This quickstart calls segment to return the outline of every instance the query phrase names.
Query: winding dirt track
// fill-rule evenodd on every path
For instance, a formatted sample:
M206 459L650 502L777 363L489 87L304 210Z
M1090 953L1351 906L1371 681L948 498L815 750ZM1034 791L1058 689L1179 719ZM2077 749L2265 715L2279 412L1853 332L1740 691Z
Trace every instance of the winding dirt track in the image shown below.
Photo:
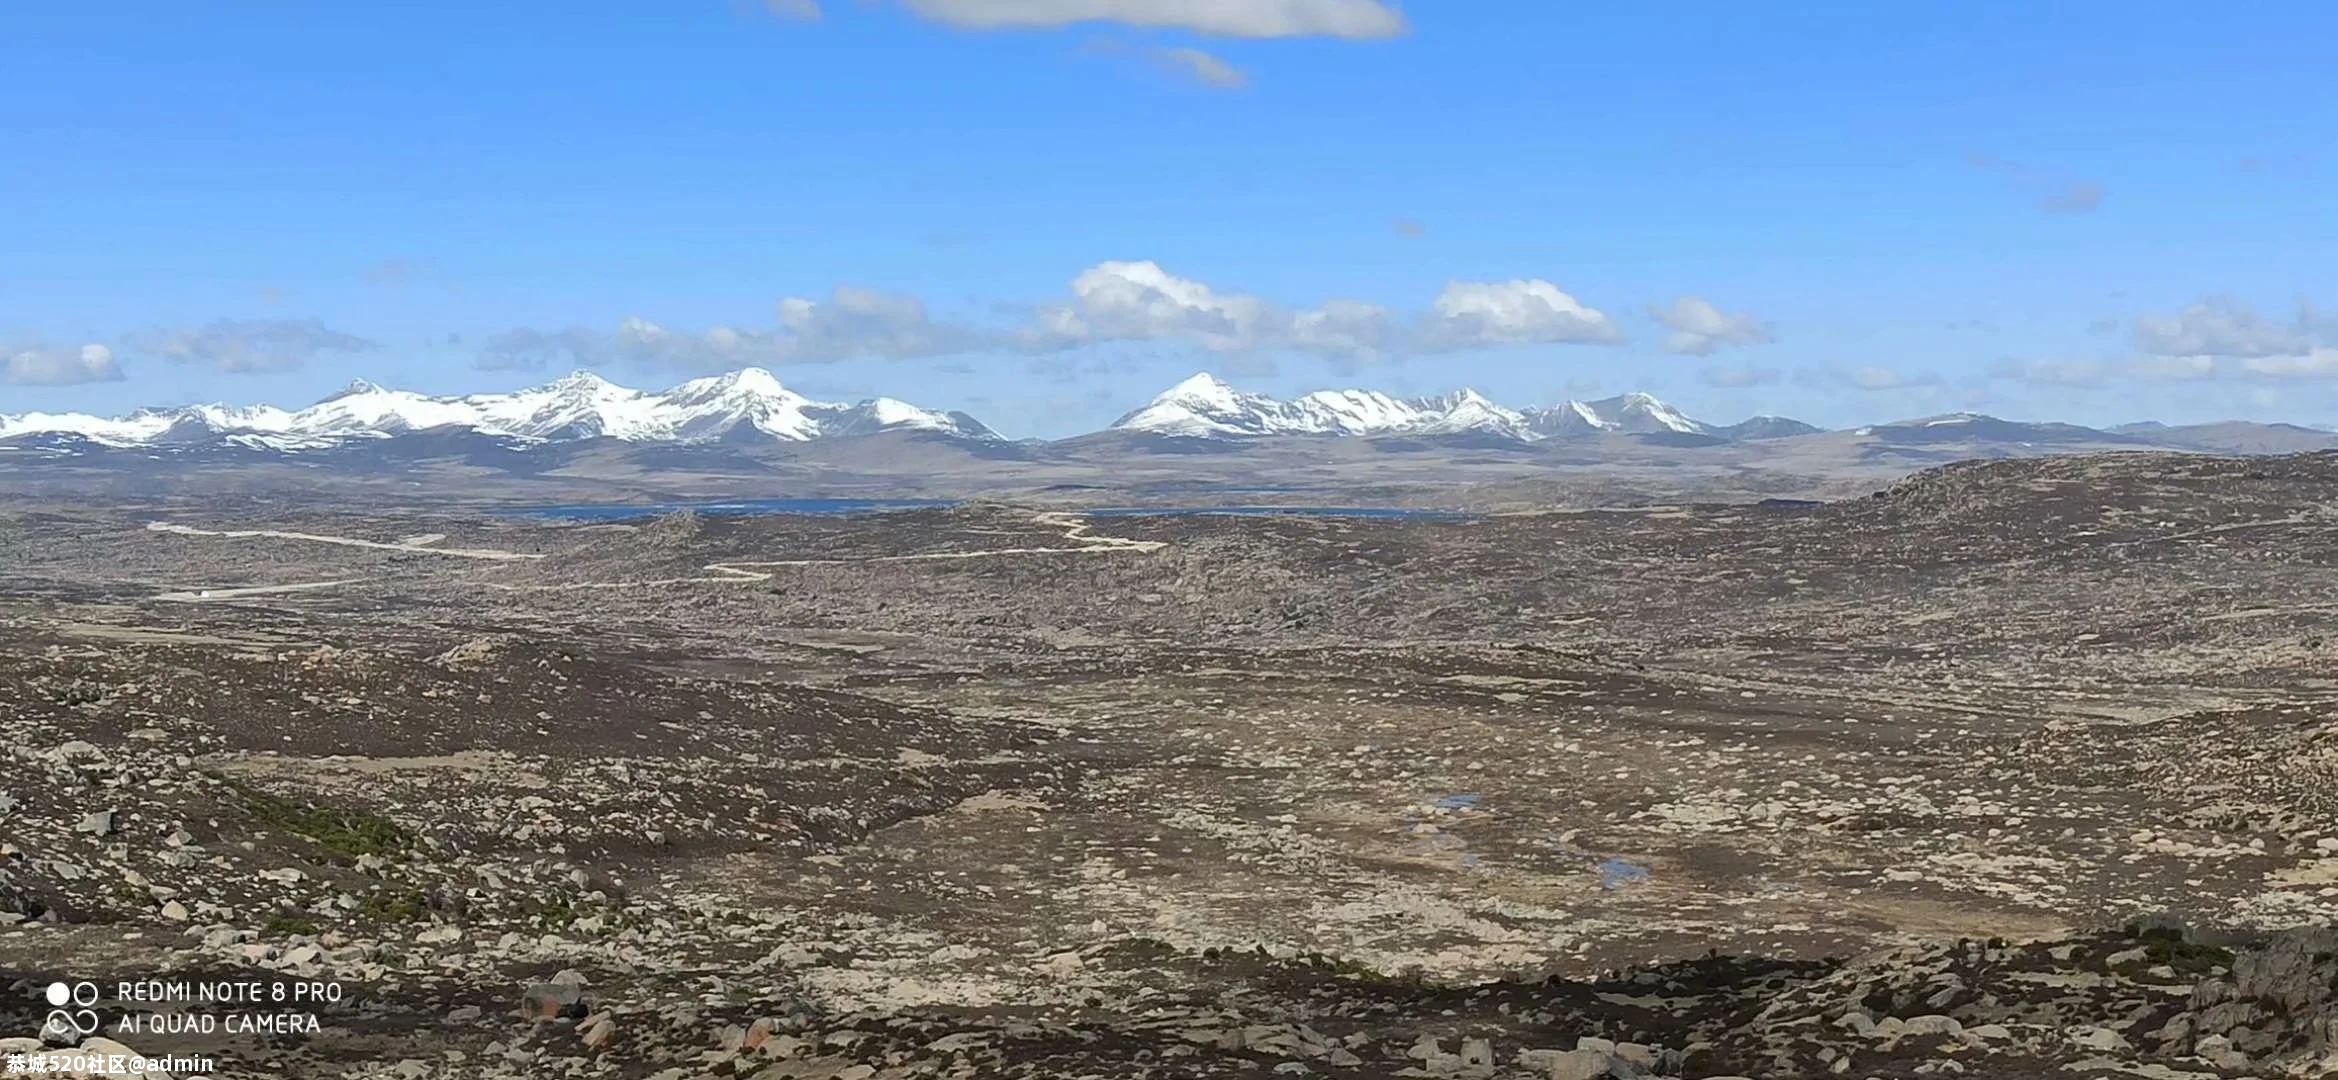
M814 559L716 562L705 565L705 575L624 581L525 585L479 582L485 588L509 592L571 591L699 584L738 584L770 581L777 569L893 562L938 561L1029 555L1065 555L1122 552L1151 553L1166 547L1166 542L1090 535L1094 524L1076 513L1042 512L1033 517L1038 523L1063 530L1063 538L1079 546L1018 547L843 559ZM491 561L542 560L545 554L434 546L442 537L432 535L392 543L318 534L272 530L208 530L157 521L146 526L149 531L201 537L281 539L370 549ZM373 578L351 578L306 583L213 589L180 590L158 594L155 599L176 602L207 602L278 593L310 591L362 583Z
M157 594L155 600L186 603L230 600L265 595L321 590L366 582L370 578L347 578L323 581L261 586L173 591Z
M155 522L147 525L148 531L203 537L284 539L370 549L495 561L517 561L543 559L544 555L537 553L520 553L489 549L446 548L433 546L444 537L432 534L396 542L373 541L308 533L268 530L206 530L171 523Z

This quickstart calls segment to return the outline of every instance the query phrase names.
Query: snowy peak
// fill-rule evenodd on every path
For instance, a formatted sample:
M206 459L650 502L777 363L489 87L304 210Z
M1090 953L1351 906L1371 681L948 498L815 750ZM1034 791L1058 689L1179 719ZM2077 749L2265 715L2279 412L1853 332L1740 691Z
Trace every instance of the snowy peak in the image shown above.
M1422 434L1458 434L1468 432L1484 432L1520 440L1533 438L1532 428L1524 414L1497 404L1473 389L1466 388L1452 393L1416 399L1408 403L1420 413L1420 419L1413 429Z
M1570 400L1553 407L1530 410L1528 414L1529 422L1538 434L1548 437L1558 437L1595 434L1613 429L1612 425L1590 406L1582 402Z
M1173 400L1192 404L1225 407L1233 406L1241 396L1231 385L1211 373L1201 371L1172 387L1155 400Z
M1292 429L1291 405L1264 395L1242 393L1209 372L1193 375L1153 398L1149 403L1117 420L1113 428L1194 437L1215 437L1278 434Z
M347 397L381 393L383 388L361 378L355 379L333 394L323 400L327 402Z
M879 397L848 406L814 406L811 411L825 435L856 435L890 431L924 431L962 438L989 441L1003 441L1003 436L966 413L926 409L888 397Z
M1590 402L1571 400L1550 407L1527 410L1526 416L1534 431L1542 437L1559 437L1613 433L1650 435L1669 434L1713 435L1720 430L1689 418L1670 405L1648 394L1635 392Z
M544 389L553 393L566 396L593 396L609 390L620 389L595 373L579 369L547 385Z
M665 396L680 401L728 400L746 402L789 402L810 400L787 389L773 374L763 369L750 367L727 373L688 381L667 391Z
M1261 394L1242 392L1206 372L1179 383L1112 425L1115 429L1209 438L1296 434L1315 435L1385 435L1488 434L1521 441L1602 433L1711 435L1719 430L1694 420L1649 394L1633 393L1592 402L1568 401L1556 406L1521 411L1508 408L1469 388L1434 396L1404 399L1371 390L1319 390L1288 401Z
M851 404L818 402L785 387L772 372L751 368L687 382L659 393L623 387L581 370L542 386L505 393L439 397L385 388L360 379L312 406L295 412L268 406L200 405L169 409L147 408L116 418L71 414L0 415L0 439L53 434L79 436L109 446L144 446L224 439L242 444L298 449L447 428L536 443L607 437L637 442L700 442L747 434L788 441L899 430L929 431L968 439L997 440L998 434L966 414L925 409L886 397Z
M688 381L654 397L653 416L673 429L668 437L688 441L702 441L722 437L743 428L788 441L804 441L820 435L819 426L807 411L820 403L786 388L774 375L760 368L750 368Z
M1648 394L1635 392L1584 404L1597 416L1604 420L1609 430L1638 434L1674 433L1701 434L1707 431L1706 426L1685 416L1671 406Z
M1207 372L1184 380L1114 423L1113 429L1207 438L1279 435L1361 435L1445 433L1488 429L1523 433L1522 418L1469 390L1434 398L1402 399L1374 390L1318 390L1287 401L1262 394L1241 392Z
M557 443L605 437L634 443L702 443L729 440L799 441L890 432L914 432L967 440L1004 441L998 433L966 413L925 408L888 396L849 402L821 402L789 388L772 371L748 367L652 391L628 388L588 371L576 371L541 385L503 393L433 396L358 380L305 409L215 404L143 409L117 417L39 413L0 416L0 440L73 439L114 447L231 445L291 451L436 431L457 431L526 443ZM1115 422L1116 430L1210 439L1279 436L1446 437L1526 443L1549 439L1620 434L1735 441L1805 434L1817 430L1784 418L1761 417L1724 428L1702 424L1653 396L1640 393L1519 410L1467 388L1430 396L1402 397L1371 389L1321 389L1288 399L1242 390L1205 371L1181 381Z

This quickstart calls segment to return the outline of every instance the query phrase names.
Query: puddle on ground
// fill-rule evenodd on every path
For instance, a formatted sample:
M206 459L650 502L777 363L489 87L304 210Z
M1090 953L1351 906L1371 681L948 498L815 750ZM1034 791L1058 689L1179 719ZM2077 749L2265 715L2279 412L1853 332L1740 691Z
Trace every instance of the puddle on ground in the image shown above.
M1618 857L1610 857L1599 862L1596 868L1601 877L1602 889L1615 890L1645 882L1649 877L1649 870L1645 867Z

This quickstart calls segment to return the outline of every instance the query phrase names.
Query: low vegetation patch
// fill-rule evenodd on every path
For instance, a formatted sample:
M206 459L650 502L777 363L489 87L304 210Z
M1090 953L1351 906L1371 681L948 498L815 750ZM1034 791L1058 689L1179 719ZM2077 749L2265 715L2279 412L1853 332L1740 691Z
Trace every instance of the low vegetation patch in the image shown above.
M265 937L279 937L299 935L313 936L321 932L319 925L309 918L302 916L280 914L272 917L261 927L261 935Z
M356 913L362 918L376 923L408 923L425 921L431 917L431 910L426 898L419 892L409 889L384 888L367 894L360 903Z
M414 835L388 818L361 809L328 806L312 801L299 801L270 793L233 779L222 778L223 783L240 799L259 824L270 829L298 835L318 845L333 861L345 863L367 855L389 857L414 847Z

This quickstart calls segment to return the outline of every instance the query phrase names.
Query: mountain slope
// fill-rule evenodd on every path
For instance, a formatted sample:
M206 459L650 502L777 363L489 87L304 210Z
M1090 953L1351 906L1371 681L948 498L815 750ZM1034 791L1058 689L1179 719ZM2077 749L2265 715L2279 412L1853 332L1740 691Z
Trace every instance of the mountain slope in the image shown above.
M1402 399L1374 390L1320 390L1286 401L1263 394L1240 392L1213 375L1202 373L1183 381L1117 421L1112 429L1187 437L1220 438L1277 435L1481 435L1521 441L1609 433L1641 435L1726 437L1727 433L1689 418L1649 394L1632 393L1592 402L1569 401L1555 406L1521 411L1497 404L1472 389L1430 397ZM1777 423L1816 430L1781 418Z
M2152 445L2147 439L2063 423L2014 421L1976 413L1955 413L1859 428L1857 434L1897 445L1988 443L2018 447L2025 446L2072 444L2101 445Z
M1376 390L1319 390L1288 401L1261 394L1240 392L1213 375L1202 373L1183 381L1116 421L1111 429L1174 436L1213 438L1277 435L1369 435L1407 433L1452 433L1485 430L1524 434L1522 417L1469 390L1433 398L1401 399Z
M1712 433L1736 441L1744 441L1790 437L1820 433L1822 428L1786 417L1764 415L1750 418L1735 424L1713 428Z
M2338 449L2338 432L2287 424L2243 421L2224 421L2187 425L2172 425L2150 422L2119 425L2108 429L2111 433L2145 439L2156 445L2226 454L2273 454Z
M175 409L143 409L120 418L40 413L0 417L0 440L39 435L75 435L106 446L186 445L228 438L278 450L310 449L347 440L392 438L445 427L530 442L562 442L605 437L631 442L706 442L742 434L789 441L900 430L929 431L962 438L995 441L997 434L967 414L923 409L888 397L848 404L819 402L788 389L768 371L750 368L684 383L659 393L622 387L581 371L543 386L503 393L437 397L381 387L361 380L296 413L268 406L198 405Z

